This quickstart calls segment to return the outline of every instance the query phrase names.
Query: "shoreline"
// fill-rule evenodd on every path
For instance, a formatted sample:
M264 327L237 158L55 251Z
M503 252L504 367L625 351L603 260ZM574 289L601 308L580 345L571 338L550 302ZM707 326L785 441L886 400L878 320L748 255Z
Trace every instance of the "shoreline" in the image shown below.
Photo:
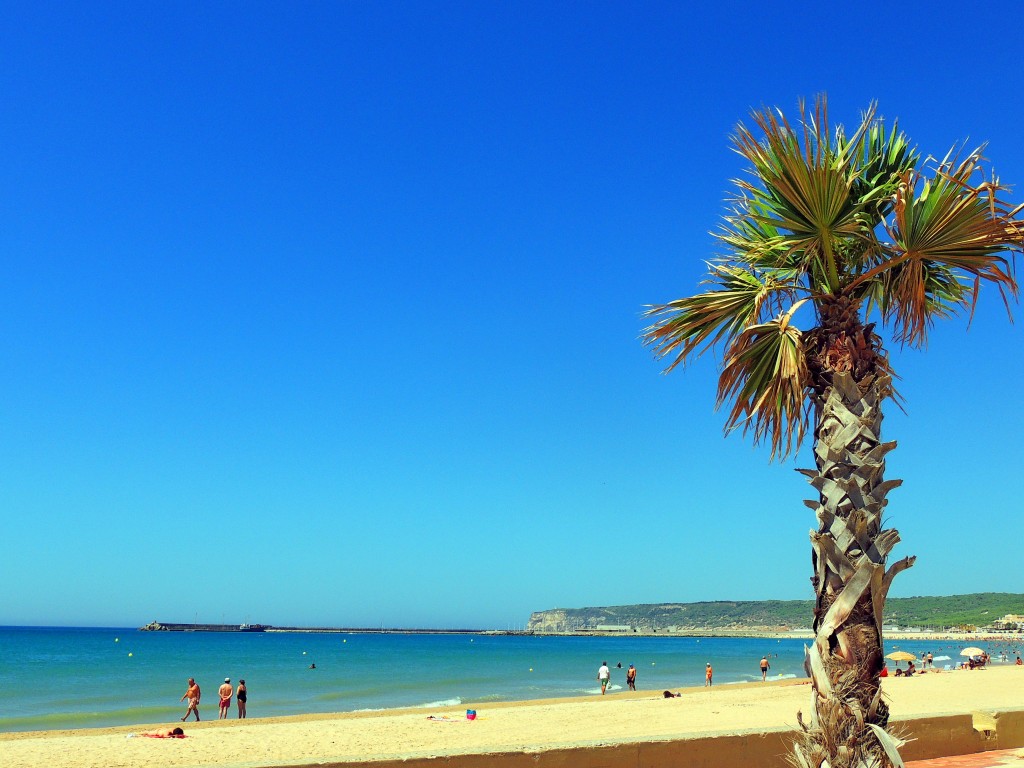
M0 733L0 751L6 768L56 764L71 768L126 768L146 763L168 766L214 766L221 768L407 761L438 757L590 749L596 745L649 744L719 735L789 731L796 727L796 711L808 712L810 689L807 679L677 689L682 696L664 700L661 691L646 690L580 698L539 700L382 711L203 721L183 725L189 738L180 741L128 737L158 725L72 730ZM888 678L882 683L896 723L915 717L1020 710L1024 705L1020 692L1024 668L1014 666L975 671L931 672L911 678ZM477 708L478 720L465 720L465 708Z
M563 632L528 630L409 628L295 627L260 625L185 624L177 623L152 622L135 630L142 632L191 632L337 634L359 634L518 636L559 637L643 637L787 639L813 639L814 635L811 629L783 629L768 627L720 628L693 628L659 632L639 630L630 632L609 630L583 629ZM883 637L894 640L955 641L975 642L980 641L1024 644L1024 635L1018 632L995 633L982 631L958 632L922 630L918 631L895 631L883 632Z

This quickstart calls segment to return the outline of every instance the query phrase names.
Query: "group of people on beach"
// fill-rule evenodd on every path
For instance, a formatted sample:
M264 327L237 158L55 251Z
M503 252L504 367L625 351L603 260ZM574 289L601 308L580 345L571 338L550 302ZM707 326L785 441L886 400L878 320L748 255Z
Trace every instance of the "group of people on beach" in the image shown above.
M226 677L218 689L219 703L219 719L226 719L231 705L231 698L235 696L237 707L237 715L240 720L246 718L247 694L247 687L244 679L240 679L237 690L233 688L230 678ZM185 722L191 714L195 714L195 720L200 721L199 708L201 696L201 690L195 679L189 677L187 690L179 701L188 701L186 712L180 721Z
M601 665L598 671L597 679L601 686L601 692L604 696L610 682L611 672L606 661L602 661ZM626 671L626 680L629 690L636 691L635 683L637 671L634 665L631 663ZM622 669L622 663L618 662L617 668Z
M611 671L606 661L602 661L597 674L597 679L601 686L601 694L605 696L608 686L610 685ZM629 690L636 691L636 676L637 670L631 663L626 671L626 680ZM768 654L764 654L761 659L759 665L762 681L766 681L768 671L771 666L768 660ZM713 683L713 668L710 662L706 662L704 687L711 687ZM617 667L622 669L622 663L618 662ZM671 697L666 690L666 698Z

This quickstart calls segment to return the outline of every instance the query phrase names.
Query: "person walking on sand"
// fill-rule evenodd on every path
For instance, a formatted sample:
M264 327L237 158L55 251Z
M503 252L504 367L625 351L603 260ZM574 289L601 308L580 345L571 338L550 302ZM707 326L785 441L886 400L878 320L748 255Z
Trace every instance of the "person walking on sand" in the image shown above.
M706 663L706 671L705 669L706 676L705 683L705 687L712 687L712 681L713 671L711 663Z
M636 691L635 683L636 677L636 669L634 665L630 664L627 670L626 676L626 680L629 688L629 690Z
M219 719L226 719L231 702L233 693L233 689L229 678L225 678L223 684L219 687L218 694L220 698L219 707Z
M188 700L188 706L185 714L180 721L185 721L188 717L190 713L194 713L196 721L200 720L198 708L201 696L201 691L199 685L195 682L194 678L189 678L187 692L181 697L180 701Z
M236 694L236 699L239 719L245 719L246 717L247 691L246 684L244 679L240 679Z
M762 676L762 681L766 681L767 672L770 668L770 664L768 661L767 656L763 656L760 662L760 668Z
M605 695L610 679L610 671L606 661L602 661L602 665L599 669L597 678L601 685L601 694Z

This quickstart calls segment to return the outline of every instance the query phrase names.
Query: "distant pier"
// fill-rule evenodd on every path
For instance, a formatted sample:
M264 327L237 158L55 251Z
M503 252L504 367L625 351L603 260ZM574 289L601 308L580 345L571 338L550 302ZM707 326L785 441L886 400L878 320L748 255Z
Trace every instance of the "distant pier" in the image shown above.
M468 629L402 628L328 627L282 627L258 624L212 624L159 622L155 621L138 628L142 631L203 632L269 632L368 634L411 634L501 635L534 634L531 632Z

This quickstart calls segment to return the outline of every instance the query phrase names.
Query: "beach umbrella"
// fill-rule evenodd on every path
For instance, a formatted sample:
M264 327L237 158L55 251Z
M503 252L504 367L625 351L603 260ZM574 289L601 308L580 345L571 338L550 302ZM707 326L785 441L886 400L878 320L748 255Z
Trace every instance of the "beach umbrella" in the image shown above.
M916 661L917 657L913 654L903 651L897 651L887 655L886 658L895 661Z
M984 654L984 652L982 649L975 647L969 647L963 649L960 653L961 656L967 656L971 657L976 656L980 656Z

